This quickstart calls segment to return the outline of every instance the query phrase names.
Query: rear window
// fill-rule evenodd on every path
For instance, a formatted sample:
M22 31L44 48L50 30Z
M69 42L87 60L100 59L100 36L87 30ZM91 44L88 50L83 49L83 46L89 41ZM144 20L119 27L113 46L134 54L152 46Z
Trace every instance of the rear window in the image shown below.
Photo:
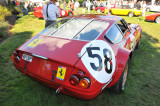
M102 31L103 33L103 30L107 28L109 24L108 23L108 22L96 20L90 19L76 19L72 18L74 19L64 19L59 21L55 23L43 30L40 34L43 35L55 37L70 39L82 40L86 40L89 41L94 40Z

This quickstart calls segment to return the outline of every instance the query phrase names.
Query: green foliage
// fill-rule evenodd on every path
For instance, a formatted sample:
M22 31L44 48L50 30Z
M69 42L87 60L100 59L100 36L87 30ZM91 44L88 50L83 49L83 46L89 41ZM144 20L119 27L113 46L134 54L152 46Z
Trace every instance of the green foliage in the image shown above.
M0 38L6 38L6 32L2 31L0 33Z
M0 21L4 21L6 16L12 15L11 14L11 12L5 7L1 5L0 6Z
M8 22L2 21L4 22L0 22L0 38L5 38L6 36L6 31L8 28Z

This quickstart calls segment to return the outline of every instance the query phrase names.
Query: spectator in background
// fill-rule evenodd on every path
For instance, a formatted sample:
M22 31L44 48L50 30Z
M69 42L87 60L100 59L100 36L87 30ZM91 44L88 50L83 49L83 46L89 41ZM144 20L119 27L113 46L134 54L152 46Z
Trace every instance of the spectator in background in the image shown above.
M74 3L75 11L78 15L79 13L79 8L80 4L79 4L78 0L76 0L75 5Z
M90 0L87 0L86 5L86 6L88 9L88 13L90 13L90 10L91 4Z
M28 1L26 1L24 5L25 10L26 10L28 16Z
M58 0L57 1L55 4L58 8L60 5Z
M111 15L110 12L111 7L111 3L110 0L108 0L107 7L107 14L110 15Z
M64 0L63 5L63 9L66 10L66 5L67 7L66 1Z
M137 4L137 9L140 10L141 8L140 1L138 1Z
M55 4L56 2L56 0L50 0L47 4L43 6L43 16L45 20L45 28L57 21L57 17L60 17L59 9L57 8Z
M69 5L70 5L70 9L73 11L74 11L74 2L73 4L72 0L70 0Z
M144 1L142 6L142 10L143 12L142 16L145 16L146 6L147 8L146 1Z
M86 4L86 0L83 0L82 5L83 9L83 13L85 13Z
M20 6L20 5L19 1L16 1L16 6Z
M97 0L96 0L94 1L93 2L94 6L97 7L98 7L98 3Z

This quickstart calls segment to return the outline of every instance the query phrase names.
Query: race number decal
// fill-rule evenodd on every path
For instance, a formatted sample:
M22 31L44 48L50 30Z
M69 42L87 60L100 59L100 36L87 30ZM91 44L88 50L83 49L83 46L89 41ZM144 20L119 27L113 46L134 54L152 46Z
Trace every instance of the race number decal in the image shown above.
M115 70L115 64L116 66L115 60L115 56L113 51L110 45L104 41L100 40L96 40L94 41L93 41L87 44L82 48L81 53L81 54L85 54L81 57L83 63L88 70L91 74L97 81L101 83L105 83L109 81L111 78Z
M63 16L65 15L65 11L60 12L62 13L62 17Z

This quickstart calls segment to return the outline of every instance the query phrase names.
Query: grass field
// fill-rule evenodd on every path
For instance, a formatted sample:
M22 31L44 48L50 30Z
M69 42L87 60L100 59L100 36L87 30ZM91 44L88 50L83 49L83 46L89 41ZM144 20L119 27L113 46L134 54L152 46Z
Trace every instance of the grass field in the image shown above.
M127 22L136 24L139 23L143 30L142 35L142 39L141 43L140 48L136 50L131 61L129 77L125 91L121 94L117 94L112 92L107 89L94 99L90 101L86 101L74 98L74 97L67 96L63 94L59 94L57 95L53 89L49 88L26 76L22 76L22 75L13 65L10 57L15 49L44 29L44 20L36 18L32 15L28 15L21 18L17 20L13 29L12 30L13 35L1 44L0 45L0 106L29 106L33 105L42 106L73 106L71 105L83 106L130 106L134 105L139 106L160 106L160 47L160 24L149 22L145 22L143 17L135 17L131 18L127 16L122 16ZM151 14L150 12L146 14Z

